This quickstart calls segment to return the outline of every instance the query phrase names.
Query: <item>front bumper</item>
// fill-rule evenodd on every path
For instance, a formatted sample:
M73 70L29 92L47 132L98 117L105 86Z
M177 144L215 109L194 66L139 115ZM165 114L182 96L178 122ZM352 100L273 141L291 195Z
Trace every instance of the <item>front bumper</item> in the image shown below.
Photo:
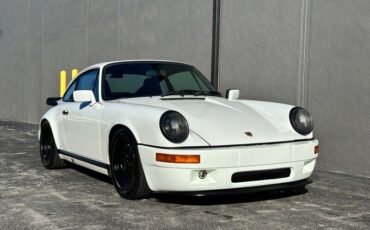
M182 195L201 197L204 196L209 196L230 195L241 195L253 193L270 191L274 190L291 189L297 188L313 183L312 179L308 178L303 180L286 183L278 184L265 185L261 186L231 189L216 190L198 191L176 192L160 192L161 194Z
M147 182L152 191L159 192L188 192L220 190L247 188L290 183L291 182L301 181L310 177L314 169L316 162L317 154L314 153L314 147L319 144L317 140L310 140L310 141L248 146L208 148L180 149L165 149L152 147L141 145L138 146L140 156ZM241 172L259 171L277 169L282 169L285 168L290 168L290 174L283 178L259 180L242 182L232 182L232 178L233 174ZM200 155L201 162L198 164L181 164L158 162L155 159L156 153L196 155ZM198 175L200 170L207 170L207 177L201 180Z

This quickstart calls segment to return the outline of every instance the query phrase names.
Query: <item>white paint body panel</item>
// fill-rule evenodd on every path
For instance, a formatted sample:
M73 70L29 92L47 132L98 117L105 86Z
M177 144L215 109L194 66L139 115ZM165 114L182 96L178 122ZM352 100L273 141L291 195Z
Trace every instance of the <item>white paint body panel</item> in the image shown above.
M77 153L81 154L82 156L92 158L97 160L101 160L100 131L101 121L100 123L101 109L101 104L87 105L81 109L81 103L72 102L70 103L64 103L63 108L69 112L68 116L63 117L62 125L64 129L64 133L66 144L60 149L64 149L70 152Z
M130 129L139 144L138 148L147 180L150 187L153 191L191 191L234 188L256 186L301 180L309 177L314 169L315 161L314 146L318 144L317 140L276 144L253 145L258 144L278 142L286 142L305 139L312 139L313 133L303 136L294 131L289 120L289 112L294 106L268 102L245 100L229 100L220 97L202 96L186 96L197 100L185 100L180 96L174 96L162 97L158 96L124 99L109 101L103 101L100 94L99 101L91 105L75 102L62 102L48 111L40 121L46 120L50 123L56 144L58 149L70 152L86 158L109 165L109 134L114 125L123 125ZM168 141L160 131L159 122L161 115L168 110L174 110L180 113L187 119L190 130L189 136L183 143L177 144ZM292 174L289 178L242 183L231 183L231 176L234 172L276 168L287 167L292 168ZM192 165L160 163L155 161L155 152L174 154L201 154L201 163ZM108 175L107 170L73 159L74 163ZM193 174L200 169L210 170L209 179L202 181ZM101 78L102 68L109 63L102 63L90 67L81 72L96 68L100 69L99 78ZM60 155L62 159L72 161L71 157ZM216 146L250 145L254 146L224 147ZM68 110L68 116L61 115L63 110ZM254 136L248 137L244 132L251 132ZM179 151L178 147L188 147ZM101 82L98 89L101 93Z

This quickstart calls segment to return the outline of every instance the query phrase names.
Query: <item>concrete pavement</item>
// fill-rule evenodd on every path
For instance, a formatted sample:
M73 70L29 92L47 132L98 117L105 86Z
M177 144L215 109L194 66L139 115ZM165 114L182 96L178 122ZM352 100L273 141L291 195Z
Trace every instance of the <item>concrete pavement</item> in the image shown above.
M281 191L241 196L223 196L207 198L195 198L180 196L158 196L143 200L135 201L130 201L122 199L118 196L108 177L77 167L55 170L46 170L41 165L39 157L37 134L37 126L28 124L2 121L0 125L0 229L130 229L134 228L147 229L231 229L370 229L370 178L325 171L316 171L313 176L314 183L306 187L307 191L300 194L292 194Z

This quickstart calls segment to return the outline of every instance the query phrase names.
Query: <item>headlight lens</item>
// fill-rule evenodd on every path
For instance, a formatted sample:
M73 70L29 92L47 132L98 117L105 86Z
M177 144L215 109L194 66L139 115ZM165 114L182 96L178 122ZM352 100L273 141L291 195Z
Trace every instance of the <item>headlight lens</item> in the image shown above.
M180 143L184 141L185 141L189 134L189 127L187 121L184 116L179 113L175 111L167 111L161 116L160 121L160 128L161 130L163 135L170 141L174 143Z
M297 132L302 135L307 135L313 131L313 121L312 117L308 111L306 109L298 107L294 107L290 112L290 121L292 126L295 130Z

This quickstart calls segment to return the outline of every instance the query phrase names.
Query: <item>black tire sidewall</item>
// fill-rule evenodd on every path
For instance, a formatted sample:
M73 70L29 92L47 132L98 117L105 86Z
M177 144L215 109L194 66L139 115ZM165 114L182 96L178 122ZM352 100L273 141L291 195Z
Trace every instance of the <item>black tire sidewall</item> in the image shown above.
M41 127L40 144L40 153L41 161L42 165L46 168L51 168L53 164L53 162L57 153L56 154L56 149L55 142L51 128L48 122L44 122ZM43 157L42 147L45 136L46 135L50 135L53 140L53 150L50 154L48 160L49 161L45 161Z
M135 140L131 135L131 134L126 131L123 129L114 134L114 135L112 139L112 147L110 157L111 162L110 167L112 179L114 185L117 191L121 197L127 198L129 199L134 197L136 193L136 190L138 186L138 177L140 173L140 157L137 148L137 144ZM114 162L113 163L115 154L122 154L122 152L118 151L117 152L117 147L121 145L123 144L121 143L129 143L132 145L133 149L134 150L132 154L135 154L134 161L134 169L132 178L130 183L127 189L121 189L117 183L117 179L113 168Z

